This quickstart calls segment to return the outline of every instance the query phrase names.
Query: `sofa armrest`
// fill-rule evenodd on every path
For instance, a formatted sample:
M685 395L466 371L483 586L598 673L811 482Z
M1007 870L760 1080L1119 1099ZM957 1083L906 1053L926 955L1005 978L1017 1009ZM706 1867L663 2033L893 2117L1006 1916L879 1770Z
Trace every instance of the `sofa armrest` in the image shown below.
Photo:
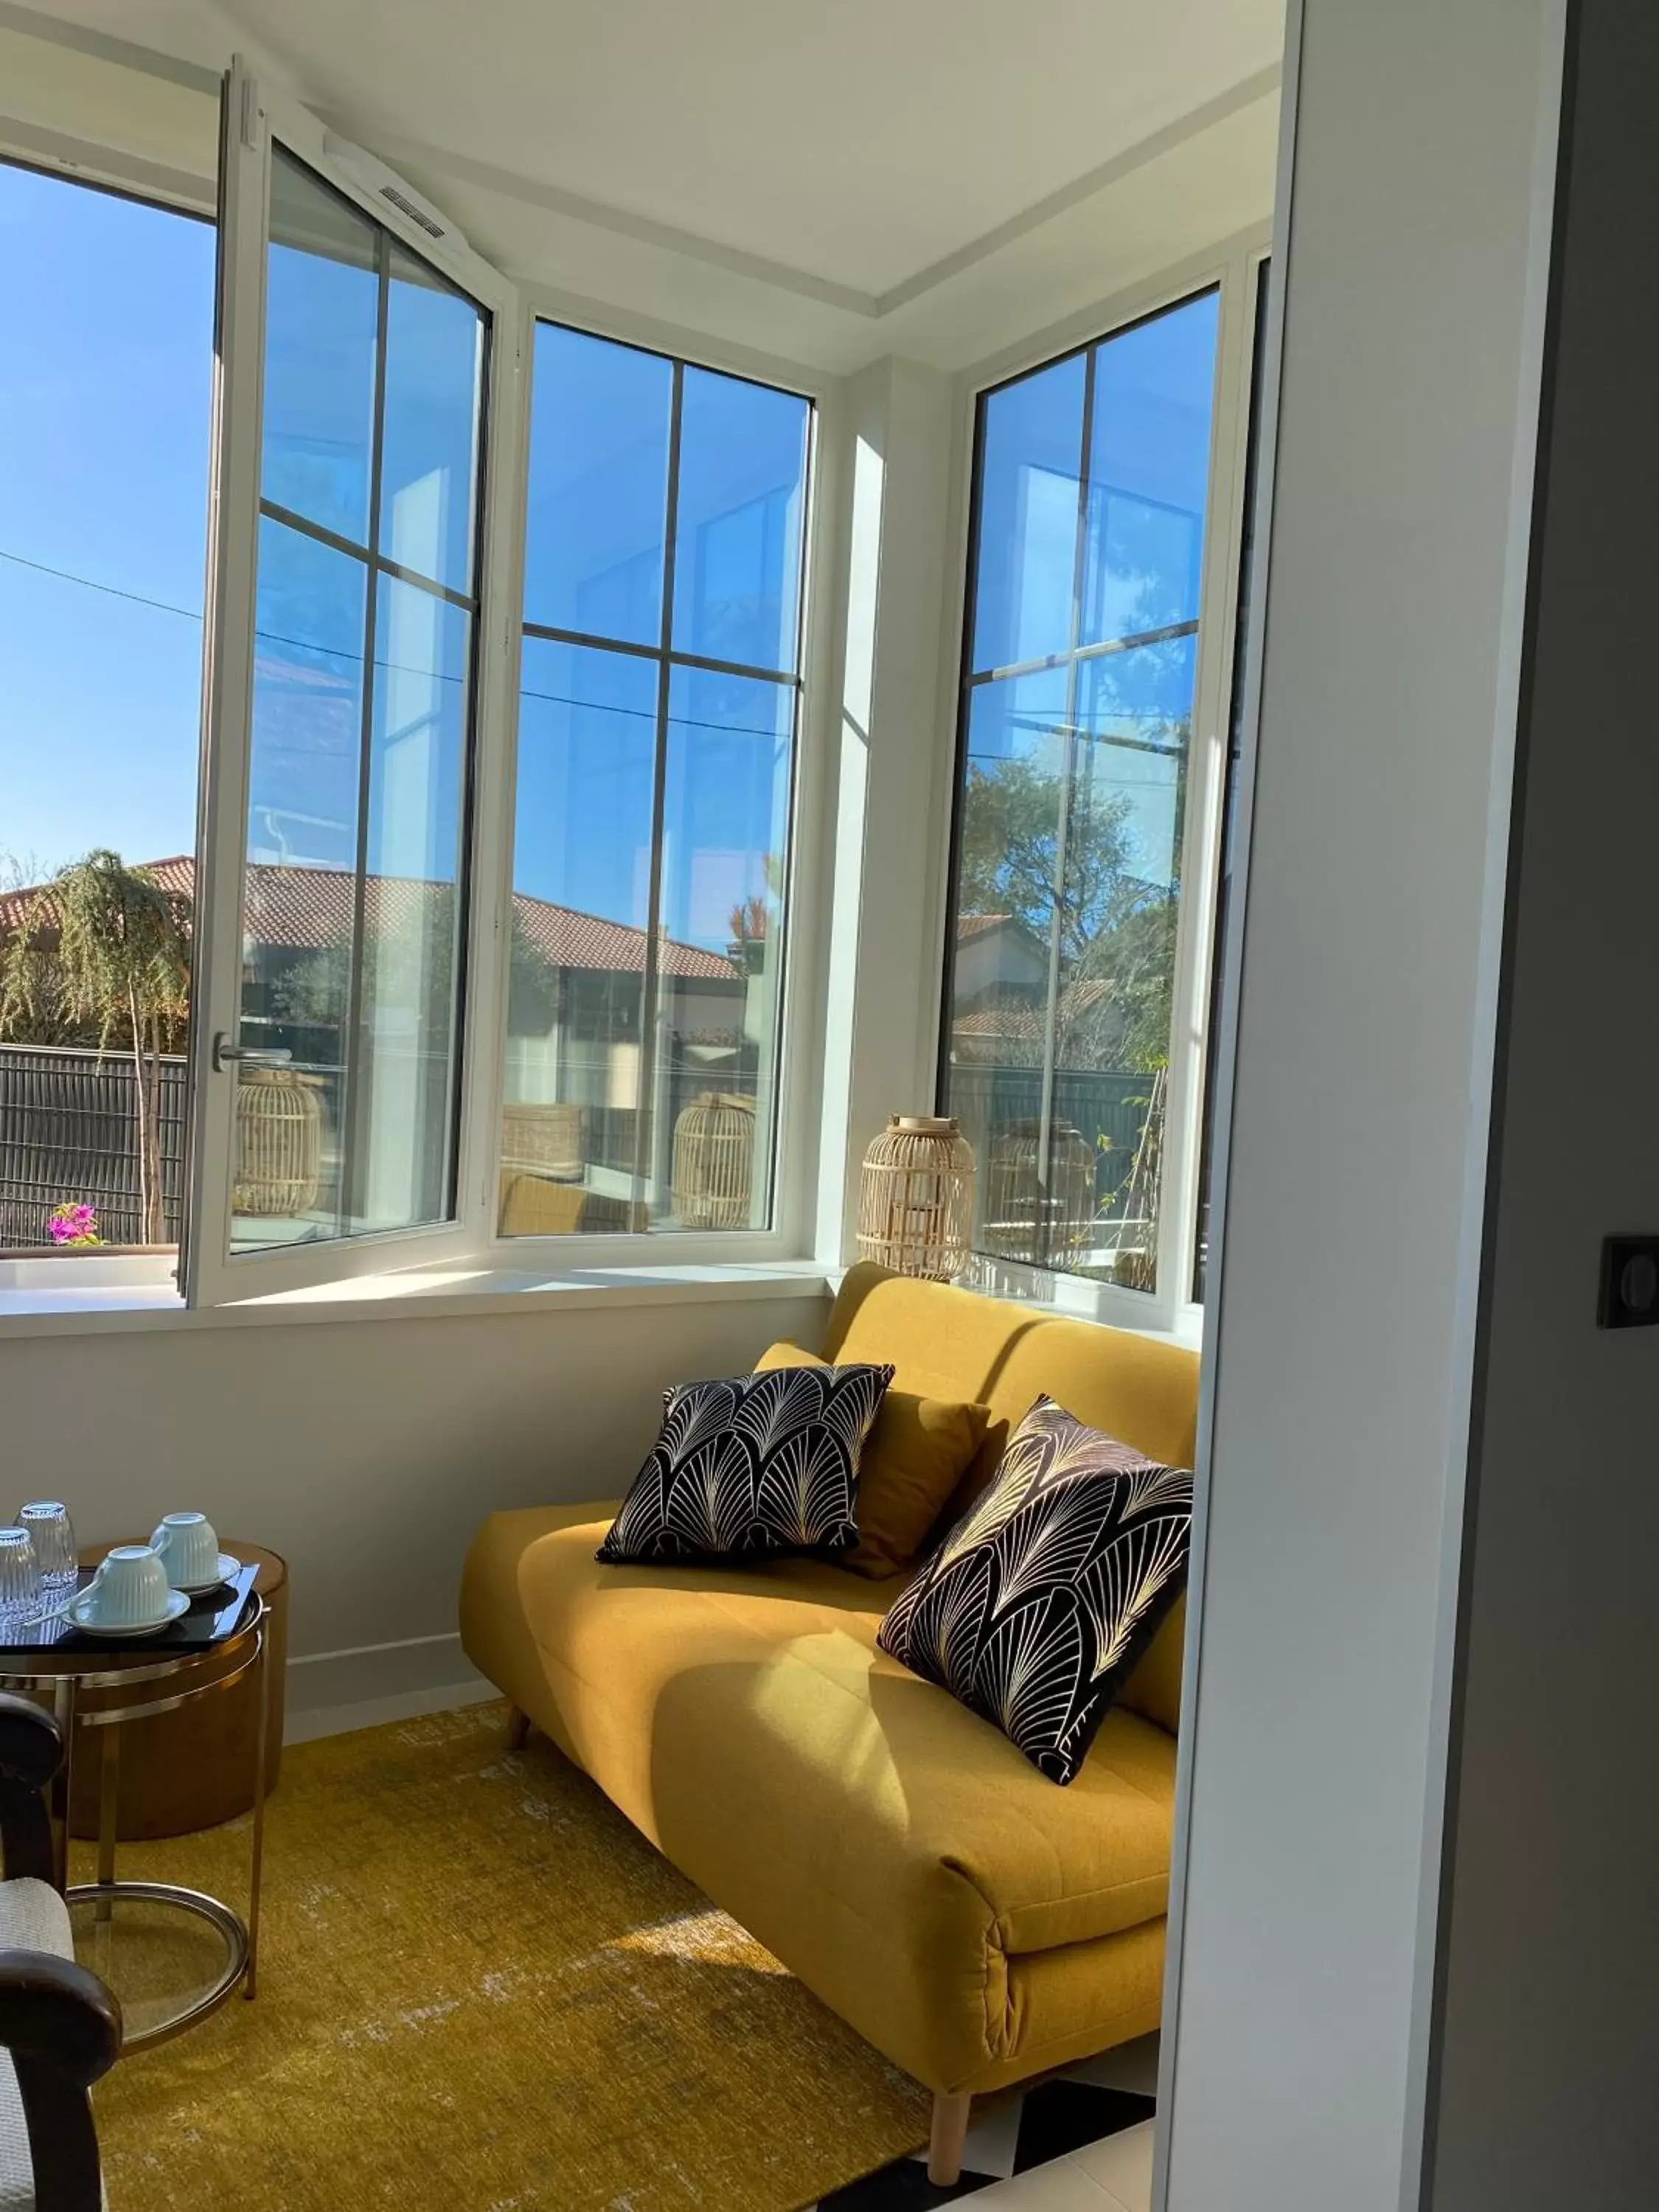
M100 2212L102 2195L100 2160L88 2087L107 2070L122 2049L123 2025L119 2004L105 1984L85 1968L49 1953L0 1950L0 2043L11 2055L28 2139L30 2201L39 2212Z
M63 1764L64 1747L61 1732L53 1717L21 1696L0 1692L0 1841L7 1878L29 1876L52 1881L53 1868L50 1822L43 1792Z

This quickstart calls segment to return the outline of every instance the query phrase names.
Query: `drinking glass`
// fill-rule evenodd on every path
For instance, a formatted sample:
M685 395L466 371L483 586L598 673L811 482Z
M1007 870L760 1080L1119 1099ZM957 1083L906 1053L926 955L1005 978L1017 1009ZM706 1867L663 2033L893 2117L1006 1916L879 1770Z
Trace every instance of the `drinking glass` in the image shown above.
M62 1503L36 1502L24 1504L19 1515L19 1524L31 1537L42 1586L48 1595L65 1590L77 1581L78 1564L75 1536L67 1509Z
M0 1528L0 1631L15 1631L37 1620L41 1608L41 1581L31 1537L28 1529L16 1525Z

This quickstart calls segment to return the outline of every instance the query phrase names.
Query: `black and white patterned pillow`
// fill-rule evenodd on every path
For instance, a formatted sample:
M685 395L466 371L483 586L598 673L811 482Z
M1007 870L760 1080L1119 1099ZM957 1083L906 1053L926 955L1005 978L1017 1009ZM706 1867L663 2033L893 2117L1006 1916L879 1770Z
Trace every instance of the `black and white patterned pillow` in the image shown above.
M855 1510L860 1455L894 1373L892 1366L850 1365L789 1370L680 1385L665 1393L665 1416L657 1441L596 1556L604 1564L669 1564L697 1559L838 1553L858 1541Z
M1011 1437L993 1483L939 1545L885 1617L877 1640L884 1651L998 1727L1047 1776L1062 1784L1073 1780L1104 1718L1185 1582L1194 1486L1191 1472L1166 1467L1076 1420L1051 1399L1041 1397Z

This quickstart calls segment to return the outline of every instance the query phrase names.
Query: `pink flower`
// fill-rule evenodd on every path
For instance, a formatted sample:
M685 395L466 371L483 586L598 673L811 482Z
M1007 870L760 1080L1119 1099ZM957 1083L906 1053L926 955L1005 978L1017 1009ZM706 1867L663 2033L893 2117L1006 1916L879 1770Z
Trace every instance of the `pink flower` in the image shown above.
M48 1235L58 1246L96 1244L101 1241L97 1233L96 1209L90 1203L65 1201L55 1209L47 1223Z

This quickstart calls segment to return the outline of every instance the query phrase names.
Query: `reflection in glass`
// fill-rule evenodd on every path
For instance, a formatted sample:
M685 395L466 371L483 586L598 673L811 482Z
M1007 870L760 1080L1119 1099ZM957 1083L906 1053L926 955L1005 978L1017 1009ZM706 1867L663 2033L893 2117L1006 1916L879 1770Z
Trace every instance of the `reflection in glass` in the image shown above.
M803 398L556 326L537 325L515 827L514 905L500 1212L503 1236L746 1228L769 1223L811 405ZM631 651L538 637L532 628L571 630ZM738 661L778 678L690 666L690 659ZM663 649L664 574L672 565L671 641Z
M1017 665L1066 649L1072 640L1086 361L1078 354L988 394L982 403L971 664L976 672Z
M270 250L268 255L262 496L358 544L367 544L373 449L379 288L376 264L377 226L279 148L272 156Z
M1197 618L1210 453L1218 296L1211 293L1125 331L1097 352L1091 410L1087 562L1081 642L1088 644L1130 637Z
M794 696L793 686L677 666L671 673L661 890L663 938L656 1016L654 1146L650 1165L649 1202L659 1225L765 1226L775 1100L776 1027L782 968L783 872L787 830ZM708 1113L701 1103L712 1092L730 1124L728 1169L718 1184L688 1164L689 1114ZM716 1198L735 1219L684 1221L684 1214L705 1212ZM681 1174L676 1178L673 1139L680 1132Z
M792 671L795 663L810 405L795 395L690 367L684 373L674 596L673 647L681 653L772 670Z
M642 1138L641 1108L658 678L653 660L527 637L523 646L501 1179L502 1234L586 1233L631 1226L636 1161Z
M1216 327L1215 298L1206 295L997 392L982 402L972 670L965 695L950 1034L942 1103L960 1118L981 1162L975 1243L983 1255L1155 1289L1165 1091L1170 1049L1186 778L1197 665L1197 627ZM1079 577L1078 496L1086 422L1091 428ZM1052 653L1053 665L1006 678L991 671Z
M524 611L526 622L653 647L659 642L673 364L659 356L552 325L537 325L534 355Z
M240 1250L440 1223L453 1212L473 643L477 486L487 325L481 311L279 149L275 152L264 442L240 1043L288 1054L282 1066L243 1065L239 1074L232 1243ZM390 562L432 578L456 598L391 574ZM384 327L387 355L377 405L375 351ZM349 550L312 533L318 526L353 542Z
M482 321L474 306L410 253L393 245L390 251L384 435L381 470L380 550L394 562L463 593L471 592L476 509L475 473L483 362Z

